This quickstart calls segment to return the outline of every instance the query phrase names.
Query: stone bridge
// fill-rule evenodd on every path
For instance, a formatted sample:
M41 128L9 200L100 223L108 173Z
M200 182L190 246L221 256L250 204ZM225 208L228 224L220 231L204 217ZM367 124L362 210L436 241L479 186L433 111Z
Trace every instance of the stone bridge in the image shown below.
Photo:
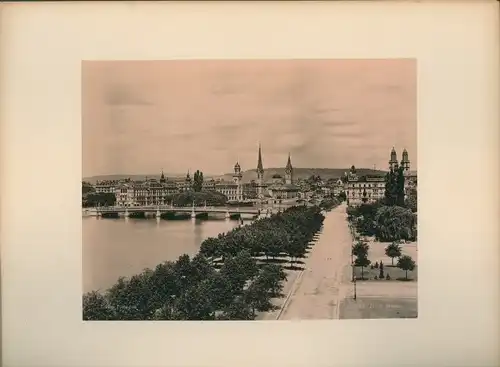
M113 206L111 207L99 207L95 209L98 216L108 213L113 213L122 214L126 217L128 217L130 213L138 212L151 213L155 214L156 217L160 217L162 213L190 213L192 218L194 218L199 214L205 214L215 213L224 214L226 218L236 214L243 215L261 215L269 216L274 213L276 213L281 210L278 208L263 208L261 209L253 207L222 207L200 206L184 207L162 206L137 206L131 207Z

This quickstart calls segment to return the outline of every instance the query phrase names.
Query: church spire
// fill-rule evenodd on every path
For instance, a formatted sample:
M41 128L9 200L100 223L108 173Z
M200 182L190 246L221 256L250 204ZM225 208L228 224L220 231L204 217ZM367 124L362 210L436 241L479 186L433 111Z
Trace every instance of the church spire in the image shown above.
M288 172L291 172L293 168L291 162L291 157L289 152L288 159L286 167L286 171Z
M397 154L394 147L393 147L391 151L390 159L389 164L390 169L397 169L398 167Z
M264 172L262 160L261 147L260 141L259 143L258 158L257 171L258 173L262 173Z
M293 167L292 167L290 154L289 152L287 164L285 170L285 183L288 184L293 184Z

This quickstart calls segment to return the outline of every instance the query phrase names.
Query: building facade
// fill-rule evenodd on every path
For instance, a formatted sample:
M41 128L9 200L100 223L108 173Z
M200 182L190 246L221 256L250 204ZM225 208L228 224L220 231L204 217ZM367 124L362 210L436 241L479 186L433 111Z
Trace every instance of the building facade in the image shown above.
M120 181L116 180L100 180L102 181L97 181L94 187L95 187L95 192L98 193L115 193L116 188L120 183Z
M349 206L358 206L364 203L372 203L385 197L385 176L367 175L357 176L355 167L352 165L350 172L345 175L344 180L345 190ZM410 170L410 162L407 150L403 149L401 162L398 162L397 153L393 147L390 154L389 167L390 170L396 170L402 167L405 178L405 196L410 188L417 188L417 172Z
M345 191L349 206L358 206L364 203L372 203L383 198L385 194L385 176L380 176L370 175L358 176L356 172L354 165L348 175Z
M295 199L299 198L300 187L294 184L293 167L291 161L291 157L289 153L287 163L285 169L285 174L284 179L281 175L275 174L272 178L271 182L265 183L262 186L267 192L265 196L269 197L274 200L286 200ZM259 157L260 155L260 148L259 150Z

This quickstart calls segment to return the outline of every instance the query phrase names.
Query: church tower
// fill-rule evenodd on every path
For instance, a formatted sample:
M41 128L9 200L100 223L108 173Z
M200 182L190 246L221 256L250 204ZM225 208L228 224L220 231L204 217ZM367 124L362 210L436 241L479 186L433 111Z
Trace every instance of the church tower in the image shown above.
M397 155L394 147L393 146L391 153L391 159L390 157L389 165L390 169L396 170L398 168L398 164Z
M261 147L260 142L259 144L258 154L257 175L257 193L259 198L262 197L263 193L263 184L264 172L262 160Z
M236 199L238 201L242 201L243 199L242 181L242 177L241 168L238 162L234 165L233 182L238 185L237 186Z
M292 167L290 154L289 152L287 164L285 170L285 184L293 184L293 167Z
M165 175L164 174L163 169L161 175L160 179L160 183L164 184L165 183L166 183Z
M192 187L192 181L191 179L189 169L188 171L185 180L185 191L191 191Z
M408 157L408 153L406 149L404 149L402 154L402 158L401 165L402 166L404 171L408 171L410 168L410 162Z

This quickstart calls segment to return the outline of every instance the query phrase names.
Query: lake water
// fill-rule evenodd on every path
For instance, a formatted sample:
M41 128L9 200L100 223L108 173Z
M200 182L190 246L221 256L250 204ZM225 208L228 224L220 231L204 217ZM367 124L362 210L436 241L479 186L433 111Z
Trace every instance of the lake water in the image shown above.
M220 233L229 231L238 225L237 221L224 220L180 220L174 221L150 219L105 219L93 217L83 217L83 292L95 290L105 290L114 284L120 276L128 277L141 272L146 268L153 268L157 265L167 260L175 260L182 254L193 256L199 251L200 245L204 239L216 236Z

